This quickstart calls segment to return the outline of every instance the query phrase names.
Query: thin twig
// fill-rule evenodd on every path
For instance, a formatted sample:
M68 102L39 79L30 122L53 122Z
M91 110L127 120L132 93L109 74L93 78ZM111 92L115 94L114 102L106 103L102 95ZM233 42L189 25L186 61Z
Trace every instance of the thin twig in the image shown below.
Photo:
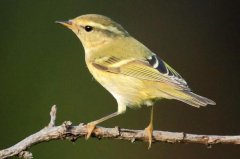
M73 126L71 122L69 121L64 122L61 126L55 126L56 112L56 106L52 106L51 113L50 112L51 118L49 125L41 130L33 134L16 144L6 149L0 151L0 159L3 159L8 157L15 156L21 157L27 159L32 158L32 154L27 150L32 146L39 143L48 141L53 140L66 139L72 141L74 141L81 137L85 137L87 133L87 127L82 123L77 126ZM240 144L240 135L232 136L208 135L203 135L189 134L181 132L154 131L153 132L153 142L181 143L195 143L208 145L219 144ZM120 128L119 127L111 128L98 127L93 131L92 137L99 138L117 139L122 140L127 140L132 142L137 141L141 141L148 142L148 139L145 134L145 130L135 130Z
M51 116L50 121L48 127L54 127L55 125L56 115L57 109L56 105L53 105L50 112L50 118Z

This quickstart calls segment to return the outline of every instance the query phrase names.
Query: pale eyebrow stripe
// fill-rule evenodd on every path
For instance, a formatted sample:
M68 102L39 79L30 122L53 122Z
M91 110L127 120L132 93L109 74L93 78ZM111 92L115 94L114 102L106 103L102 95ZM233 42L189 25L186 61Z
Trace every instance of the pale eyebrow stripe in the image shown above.
M91 25L91 26L105 30L109 30L110 31L118 34L122 34L122 31L119 30L115 27L111 26L107 26L107 27L98 23L90 22L89 25Z

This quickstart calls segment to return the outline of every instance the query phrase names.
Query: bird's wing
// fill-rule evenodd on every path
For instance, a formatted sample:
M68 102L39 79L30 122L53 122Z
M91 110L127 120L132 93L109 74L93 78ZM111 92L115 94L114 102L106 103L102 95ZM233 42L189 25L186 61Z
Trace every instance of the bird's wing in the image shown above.
M128 58L128 59L111 56L99 58L94 60L92 63L95 68L104 71L110 72L112 73L125 75L144 80L159 82L161 82L172 85L177 89L186 90L190 90L185 80L171 67L161 59L159 58L154 54L153 54L147 58L142 59Z

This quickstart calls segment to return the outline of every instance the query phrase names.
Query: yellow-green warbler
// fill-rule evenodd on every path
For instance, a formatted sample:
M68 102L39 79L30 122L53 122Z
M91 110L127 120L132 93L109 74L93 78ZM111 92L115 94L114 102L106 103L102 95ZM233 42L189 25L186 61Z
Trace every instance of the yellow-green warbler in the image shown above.
M87 125L88 129L88 133L86 137L89 138L96 125L106 120L125 112L127 107L137 108L143 106L141 105L151 106L151 114L150 123L146 129L146 136L149 142L149 148L151 147L153 126L153 105L156 100L165 98L178 100L195 107L205 106L208 104L215 105L215 102L211 100L193 93L183 78L172 68L164 61L140 42L131 36L122 26L105 16L94 14L86 14L67 21L56 21L70 29L77 35L83 45L85 52L85 61L90 72L99 83L112 94L117 101L118 105L118 109L116 112L95 121L91 122Z

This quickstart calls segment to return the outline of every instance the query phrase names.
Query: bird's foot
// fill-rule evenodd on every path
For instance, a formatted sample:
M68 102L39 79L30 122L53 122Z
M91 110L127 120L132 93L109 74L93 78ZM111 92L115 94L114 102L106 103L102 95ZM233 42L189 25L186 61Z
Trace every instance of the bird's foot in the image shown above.
M152 124L149 124L148 127L145 128L145 134L148 139L148 144L149 142L148 149L150 149L151 148L152 140L153 126Z
M91 122L92 123L88 123L87 126L87 133L85 139L89 139L93 131L96 127L96 124Z

